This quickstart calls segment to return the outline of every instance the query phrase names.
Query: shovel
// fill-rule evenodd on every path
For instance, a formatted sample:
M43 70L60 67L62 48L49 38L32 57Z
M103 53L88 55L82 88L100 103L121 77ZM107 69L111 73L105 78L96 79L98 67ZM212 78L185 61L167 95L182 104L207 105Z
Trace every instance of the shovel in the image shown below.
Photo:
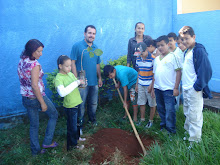
M146 151L140 138L135 126L134 125L133 120L132 120L128 110L127 107L124 107L130 122L136 137L143 151L145 157L146 153ZM119 90L119 88L117 88L118 93L123 104L124 106L124 102L121 94ZM113 80L116 86L116 82L114 78L113 79Z

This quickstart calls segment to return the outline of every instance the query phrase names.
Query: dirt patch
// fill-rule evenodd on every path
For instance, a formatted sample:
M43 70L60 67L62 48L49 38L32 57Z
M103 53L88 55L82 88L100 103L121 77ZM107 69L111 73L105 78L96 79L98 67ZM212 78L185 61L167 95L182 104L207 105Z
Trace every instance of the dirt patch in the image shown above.
M112 162L117 161L116 164L138 164L140 159L143 152L139 143L134 134L131 133L120 129L114 128L105 128L107 129L102 129L93 135L92 136L89 142L89 143L94 145L94 150L95 150L91 160L90 159L90 164L98 164L110 161ZM147 150L147 147L153 143L155 141L150 137L145 137L147 136L143 137L140 137L144 146Z

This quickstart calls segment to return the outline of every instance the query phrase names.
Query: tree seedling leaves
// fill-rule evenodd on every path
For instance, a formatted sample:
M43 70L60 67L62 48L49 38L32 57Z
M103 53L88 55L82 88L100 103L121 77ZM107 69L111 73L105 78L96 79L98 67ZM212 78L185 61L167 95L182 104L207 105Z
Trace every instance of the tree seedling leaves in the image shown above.
M92 47L87 47L87 51L89 52L92 51Z
M101 56L103 53L104 52L100 49L95 49L94 52L97 56Z
M94 53L93 52L89 52L89 54L90 58L94 57Z

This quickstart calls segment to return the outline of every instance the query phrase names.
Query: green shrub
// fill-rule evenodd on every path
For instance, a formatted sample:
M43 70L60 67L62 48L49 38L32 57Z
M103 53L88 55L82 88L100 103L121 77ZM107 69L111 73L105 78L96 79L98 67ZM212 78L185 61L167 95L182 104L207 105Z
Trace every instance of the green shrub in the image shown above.
M117 94L116 89L115 91L114 83L111 79L107 78L105 78L103 73L103 69L105 65L103 62L101 62L100 67L101 68L101 72L103 80L103 85L100 89L99 87L99 103L101 104L106 102L104 101L112 98L110 97L115 97ZM55 72L47 73L46 74L48 75L46 79L47 81L47 87L52 91L52 95L51 97L53 102L56 106L61 107L63 103L63 98L61 98L58 94L56 89L54 85L54 80L58 72L58 69L57 69L53 71ZM118 65L122 65L126 66L127 62L127 55L123 55L125 56L121 56L116 60L111 60L106 63L109 65L115 66Z

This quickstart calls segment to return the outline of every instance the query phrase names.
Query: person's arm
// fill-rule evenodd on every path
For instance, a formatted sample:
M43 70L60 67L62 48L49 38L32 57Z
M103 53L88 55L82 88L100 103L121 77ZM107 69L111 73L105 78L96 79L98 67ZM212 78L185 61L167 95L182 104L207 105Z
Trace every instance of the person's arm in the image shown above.
M71 70L74 75L75 75L76 79L78 75L77 74L76 66L75 62L77 61L73 60L71 62Z
M181 78L181 69L177 69L179 70L176 70L176 80L173 92L173 96L178 96L179 94L179 85Z
M150 94L151 92L151 97L154 98L155 98L154 84L155 80L154 77L154 73L153 76L152 81L150 85L152 87L150 87L151 89ZM149 92L149 91L148 90L148 92Z
M194 65L197 76L197 79L193 86L196 91L202 91L204 87L206 87L212 76L212 70L210 62L208 58L208 56L207 52L203 49L199 48L201 49L196 50L194 53L198 54L196 58L196 61Z
M138 94L138 80L139 72L141 71L138 71L137 81L136 82L135 90Z
M38 85L39 79L40 66L38 65L34 67L31 71L31 85L33 92L40 103L42 111L45 112L47 110L47 106L45 102L41 93Z
M101 74L100 64L98 64L96 65L97 69L98 82L98 86L101 87L102 87L103 84Z
M65 87L62 85L57 86L57 90L58 94L62 97L64 97L69 94L76 88L81 84L85 83L82 81L84 80L77 80L73 82L72 83Z
M117 84L115 84L115 88L120 88L120 82L119 80Z
M124 95L124 108L127 107L127 100L128 90L127 86L125 86L123 87Z

